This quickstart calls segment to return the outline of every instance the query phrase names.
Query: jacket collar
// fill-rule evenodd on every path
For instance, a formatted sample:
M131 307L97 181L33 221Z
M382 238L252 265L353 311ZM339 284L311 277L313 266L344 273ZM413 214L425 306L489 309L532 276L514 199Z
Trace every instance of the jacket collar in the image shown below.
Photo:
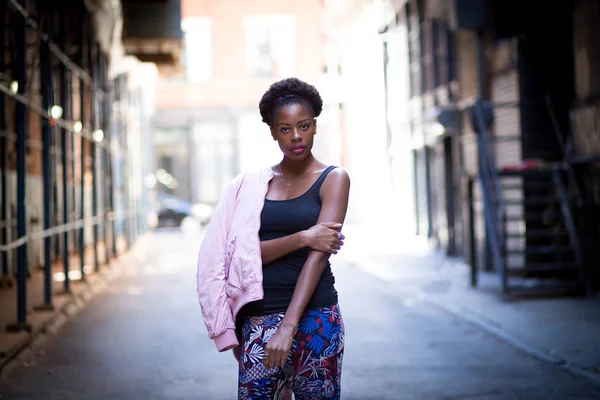
M271 167L266 167L262 169L261 168L260 173L261 177L263 177L269 180L273 178L274 174L274 173Z

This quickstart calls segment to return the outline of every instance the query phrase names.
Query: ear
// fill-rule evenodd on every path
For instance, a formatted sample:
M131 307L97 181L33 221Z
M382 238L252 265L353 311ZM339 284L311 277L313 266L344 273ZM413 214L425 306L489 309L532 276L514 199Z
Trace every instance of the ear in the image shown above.
M277 140L276 135L275 129L274 127L270 127L270 129L271 135L274 141L276 141Z
M317 119L315 118L313 119L315 130L314 135L318 134L317 133Z

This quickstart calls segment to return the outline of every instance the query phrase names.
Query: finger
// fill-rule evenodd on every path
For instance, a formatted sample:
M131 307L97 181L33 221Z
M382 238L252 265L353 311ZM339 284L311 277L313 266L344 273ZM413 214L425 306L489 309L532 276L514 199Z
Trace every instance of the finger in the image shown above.
M277 361L278 357L276 353L277 352L271 352L269 355L269 357L266 362L265 365L266 368L269 369L275 368Z
M269 365L273 356L273 352L268 349L265 347L263 363L265 366L266 368Z
M281 357L281 351L277 350L271 354L270 361L270 368L275 368L281 365L280 363Z
M274 357L273 362L273 367L281 366L282 352L280 351L278 351L277 355Z
M331 233L336 239L341 240L345 239L345 235L333 229Z
M342 227L342 225L341 223L333 222L325 222L321 224L331 229L338 229Z
M271 364L272 364L271 358L272 360L272 355L268 356L270 357L264 359L263 362L265 368L270 369L272 368Z
M269 368L276 368L278 365L279 359L280 357L277 351L273 352L272 352L269 359Z
M287 356L286 353L282 352L281 352L280 356L279 361L277 364L277 366L281 367L285 364Z

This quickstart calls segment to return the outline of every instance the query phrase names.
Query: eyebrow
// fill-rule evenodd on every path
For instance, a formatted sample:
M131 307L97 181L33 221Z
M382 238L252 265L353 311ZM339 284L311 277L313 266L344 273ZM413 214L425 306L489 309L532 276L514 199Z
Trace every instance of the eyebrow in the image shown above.
M299 121L298 124L306 122L311 121L311 118L307 118L307 119ZM286 126L292 125L287 123L282 122L278 122L277 125L288 125Z

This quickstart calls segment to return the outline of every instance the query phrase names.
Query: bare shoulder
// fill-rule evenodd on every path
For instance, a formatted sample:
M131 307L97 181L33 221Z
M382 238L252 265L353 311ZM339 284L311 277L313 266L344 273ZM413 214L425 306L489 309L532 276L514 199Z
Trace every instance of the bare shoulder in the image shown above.
M340 167L336 167L329 173L327 179L334 182L341 183L349 183L350 179L349 175L346 170Z
M349 175L345 169L338 167L332 170L327 176L323 184L323 188L326 192L335 191L339 191L348 193L350 186L350 179Z

